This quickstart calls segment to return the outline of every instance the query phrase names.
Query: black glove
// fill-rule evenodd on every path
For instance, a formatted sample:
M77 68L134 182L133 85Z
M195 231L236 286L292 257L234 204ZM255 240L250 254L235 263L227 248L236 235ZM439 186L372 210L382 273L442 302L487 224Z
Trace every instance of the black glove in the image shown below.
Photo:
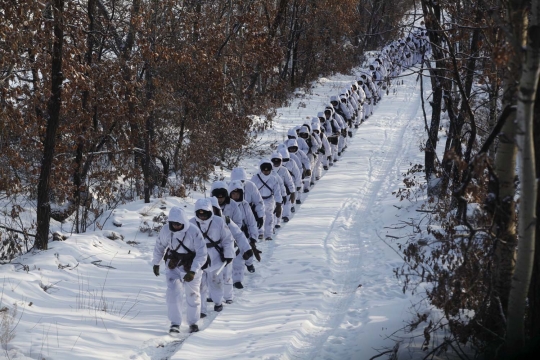
M299 186L295 188L297 189L295 190L300 191L301 187Z
M282 204L280 203L276 203L275 209L274 212L276 215L276 217L281 218L282 212Z
M154 272L155 276L159 276L160 275L159 271L160 267L159 265L154 265L153 268L153 274Z
M257 224L257 227L260 229L262 226L264 221L262 217L261 218L257 218L256 220Z
M250 244L253 251L253 254L257 260L258 261L260 262L261 260L260 254L263 252L259 250L256 247L256 241L251 241Z
M232 258L226 258L224 259L226 263L226 265L230 264L233 260Z
M244 253L242 257L244 260L248 260L252 255L253 257L253 251L254 250L250 249L248 250Z
M185 282L190 282L194 279L195 275L195 272L191 271L190 271L188 272L187 272L185 276L184 275L183 279Z
M311 176L312 174L311 170L310 169L306 169L306 176Z
M293 205L296 199L296 193L292 193L290 196L291 205L292 203Z
M284 196L282 198L282 203L285 204L286 204L287 198L288 197Z
M352 138L352 134L353 136L352 132L353 131L348 131L348 136Z
M319 149L319 153L322 153L324 156L325 153L325 151L324 147L322 147Z

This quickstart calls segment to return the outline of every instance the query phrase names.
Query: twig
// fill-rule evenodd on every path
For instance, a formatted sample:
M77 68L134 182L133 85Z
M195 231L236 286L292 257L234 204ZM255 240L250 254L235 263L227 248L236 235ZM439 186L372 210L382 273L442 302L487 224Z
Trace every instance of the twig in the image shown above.
M386 354L394 352L394 349L390 349L370 358L369 360L372 360L380 357Z
M102 260L96 260L91 262L92 264L99 267L112 269L116 269L116 268L109 265L103 265L101 264Z
M81 332L75 341L74 345L73 345L71 349L72 351L77 342L80 337L81 333L82 334Z
M397 359L397 357L396 355L400 345L400 342L397 342L392 349L385 351L374 356L369 359L370 360L372 360L382 356L389 353L392 353L391 359Z

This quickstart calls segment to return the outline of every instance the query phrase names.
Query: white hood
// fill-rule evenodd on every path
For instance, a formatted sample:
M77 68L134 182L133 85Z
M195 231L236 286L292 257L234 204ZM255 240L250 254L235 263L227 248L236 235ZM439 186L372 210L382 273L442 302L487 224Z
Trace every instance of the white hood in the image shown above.
M214 181L211 187L211 191L215 190L216 189L227 189L227 184L223 181Z
M298 143L297 143L296 139L288 139L288 141L287 139L285 143L287 147L287 150L288 148L293 146L298 147Z
M187 215L183 209L179 207L175 206L173 206L170 210L168 218L169 223L170 222L176 222L180 223L184 225L183 229L179 231L176 231L176 233L182 233L186 232L189 227L189 220Z
M247 174L244 168L238 167L237 167L233 169L231 173L231 181L234 180L247 180Z
M229 195L235 190L238 189L242 190L241 191L241 196L239 202L242 202L244 199L244 184L239 180L234 180L229 183L228 189Z
M291 128L290 130L289 128L287 135L292 137L297 138L296 128Z
M290 155L287 148L284 146L280 148L279 151L281 155L283 160L288 159L286 160L290 159Z
M210 211L212 214L207 220L202 220L195 216L195 220L200 224L201 228L202 231L206 231L209 223L210 223L213 217L213 213L212 204L210 199L208 198L204 198L202 199L198 199L195 204L195 212L202 209L203 210Z

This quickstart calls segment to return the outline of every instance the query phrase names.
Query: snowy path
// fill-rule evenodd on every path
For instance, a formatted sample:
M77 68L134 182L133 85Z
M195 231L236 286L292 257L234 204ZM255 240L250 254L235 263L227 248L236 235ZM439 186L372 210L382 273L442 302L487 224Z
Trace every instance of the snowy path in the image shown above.
M246 289L241 292L235 304L226 307L204 331L190 337L173 359L238 357L261 359L336 359L369 358L368 354L376 355L371 338L378 337L385 320L384 310L377 309L387 302L395 303L395 299L401 299L404 310L408 304L391 271L400 261L397 255L387 250L376 234L385 226L383 213L387 210L381 201L395 189L395 184L401 182L401 168L402 156L418 146L418 131L422 124L417 118L420 109L419 88L413 76L398 88L398 92L387 97L378 105L373 116L360 127L339 162L326 173L312 190L294 218L280 230L274 242L265 242L263 249L265 258L255 274L247 276ZM214 356L209 356L207 351L210 343Z

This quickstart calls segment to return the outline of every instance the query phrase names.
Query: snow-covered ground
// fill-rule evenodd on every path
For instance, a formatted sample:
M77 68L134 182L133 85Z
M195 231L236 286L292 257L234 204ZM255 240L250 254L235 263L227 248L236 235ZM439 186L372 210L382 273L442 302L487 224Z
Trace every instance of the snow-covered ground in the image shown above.
M303 200L289 223L283 224L273 240L259 244L264 259L256 265L256 273L246 275L244 290L235 290L235 301L218 314L212 311L199 322L200 332L189 335L186 324L182 324L180 338L167 336L169 325L166 314L164 270L159 278L152 274L151 255L156 236L138 231L145 220L151 227L153 217L175 205L184 206L191 212L195 200L205 195L196 193L185 199L169 197L154 200L152 204L137 202L118 207L101 230L71 236L65 242L51 242L49 251L28 255L0 267L2 286L0 297L3 325L0 329L1 357L12 359L358 359L369 359L383 350L395 346L388 336L401 328L410 317L409 307L416 299L405 293L392 271L402 264L402 258L385 243L393 244L387 235L402 237L412 230L401 223L419 215L413 211L417 205L407 201L400 202L392 193L402 186L403 173L415 163L423 163L420 145L425 136L420 97L420 86L416 75L402 77L375 108L374 113L355 133L341 159L327 171ZM288 128L316 115L354 76L339 75L318 80L310 94L296 97L289 107L278 109L275 126L264 135L265 140L283 141ZM247 159L243 164L250 174L255 173L258 159ZM103 235L115 231L124 236L124 240L110 240ZM400 359L410 358L404 343L400 351ZM121 227L112 226L113 218L122 223Z

